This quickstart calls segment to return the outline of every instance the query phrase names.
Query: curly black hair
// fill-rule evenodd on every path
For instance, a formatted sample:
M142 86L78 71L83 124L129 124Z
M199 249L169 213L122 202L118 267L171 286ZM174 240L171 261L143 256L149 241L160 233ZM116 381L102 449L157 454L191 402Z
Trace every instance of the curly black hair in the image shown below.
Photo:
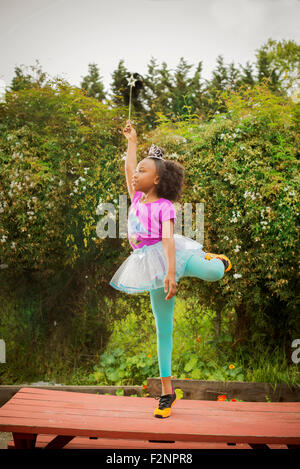
M178 162L153 157L149 156L155 162L157 175L159 176L159 182L157 186L157 194L159 198L165 198L169 200L174 203L174 202L178 201L182 193L184 185L184 167Z

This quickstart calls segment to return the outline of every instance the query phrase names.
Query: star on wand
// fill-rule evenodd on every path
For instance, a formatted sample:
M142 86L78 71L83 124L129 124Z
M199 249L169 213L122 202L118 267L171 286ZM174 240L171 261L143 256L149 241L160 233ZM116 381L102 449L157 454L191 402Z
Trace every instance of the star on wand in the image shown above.
M131 74L128 80L128 77L127 79L129 87L130 85L130 90L129 107L129 122L130 124L130 119L131 105L132 89L133 86L135 86L135 82L138 80L134 78L133 74Z

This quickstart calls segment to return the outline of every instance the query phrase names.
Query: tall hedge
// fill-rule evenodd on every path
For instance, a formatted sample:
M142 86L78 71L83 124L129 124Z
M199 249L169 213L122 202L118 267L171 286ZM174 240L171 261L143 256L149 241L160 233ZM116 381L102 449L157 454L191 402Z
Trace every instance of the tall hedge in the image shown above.
M95 99L85 96L83 91L56 79L52 84L42 88L37 86L15 92L7 92L5 99L0 105L0 288L2 308L0 319L0 335L6 342L9 366L16 366L15 373L24 369L24 363L31 360L31 369L47 367L51 354L78 358L83 353L88 354L104 348L115 318L124 313L112 300L117 293L108 284L119 261L115 258L121 255L127 240L116 238L99 238L95 229L100 218L97 209L100 201L112 202L117 207L119 192L124 193L124 165L120 156L125 147L125 140L122 131L126 117L123 109L110 109ZM26 350L25 358L21 352Z
M0 104L0 272L2 313L0 317L0 337L7 339L8 363L15 376L26 370L26 362L30 360L32 370L52 373L55 366L50 356L59 357L58 368L73 367L85 356L104 349L114 322L132 308L139 308L144 295L125 295L112 289L108 283L115 270L130 253L130 247L126 238L98 238L96 228L99 217L96 210L99 202L113 202L118 210L118 195L127 193L122 156L126 148L122 130L126 117L123 109L111 109L86 95L80 90L58 81L55 86L35 87L6 94L6 100ZM299 337L299 287L297 265L299 249L299 163L299 106L287 98L275 97L262 85L236 93L224 95L229 111L205 123L196 116L183 116L179 122L171 122L163 115L159 115L160 125L147 135L138 124L139 157L143 157L151 142L162 145L166 151L166 157L178 159L185 167L185 188L181 202L204 203L204 251L228 254L234 267L218 283L185 278L180 281L178 295L193 297L196 303L207 305L216 310L221 330L223 321L231 319L231 348L239 347L245 356L259 346L283 346L290 353L292 340ZM117 297L125 302L115 302Z
M180 286L183 295L190 291L202 304L207 304L217 311L221 322L230 318L232 339L230 345L250 354L256 347L275 346L284 347L290 356L292 352L291 343L300 334L299 309L299 218L299 105L287 98L275 96L262 84L251 89L246 87L235 93L223 93L229 112L222 114L217 113L210 122L204 123L194 116L189 116L183 121L174 124L164 120L155 137L160 144L168 148L169 156L177 159L185 166L185 190L181 203L182 210L184 202L204 203L204 248L206 252L223 253L231 259L233 267L220 281L211 283L196 279L182 279Z

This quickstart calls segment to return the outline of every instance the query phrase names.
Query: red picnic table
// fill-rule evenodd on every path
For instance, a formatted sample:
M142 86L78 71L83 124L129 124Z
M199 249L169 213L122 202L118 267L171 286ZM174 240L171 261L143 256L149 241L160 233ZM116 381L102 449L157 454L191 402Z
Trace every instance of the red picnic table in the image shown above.
M0 432L12 432L14 438L7 447L17 449L42 447L47 449L76 448L108 448L112 449L131 448L167 448L171 449L216 448L242 449L261 448L271 449L276 448L300 448L300 403L296 402L273 403L255 402L225 402L179 399L173 407L171 417L164 419L155 418L153 414L154 408L158 405L158 401L148 397L133 397L79 393L66 391L23 387L13 397L0 408Z

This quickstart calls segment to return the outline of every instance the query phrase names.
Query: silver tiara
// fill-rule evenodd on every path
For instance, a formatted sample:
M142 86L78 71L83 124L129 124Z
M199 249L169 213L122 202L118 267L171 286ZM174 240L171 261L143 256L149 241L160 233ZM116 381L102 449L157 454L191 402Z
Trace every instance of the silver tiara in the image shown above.
M152 144L150 148L148 153L148 157L152 157L164 160L163 156L164 154L164 152L162 148L157 146L153 144Z

